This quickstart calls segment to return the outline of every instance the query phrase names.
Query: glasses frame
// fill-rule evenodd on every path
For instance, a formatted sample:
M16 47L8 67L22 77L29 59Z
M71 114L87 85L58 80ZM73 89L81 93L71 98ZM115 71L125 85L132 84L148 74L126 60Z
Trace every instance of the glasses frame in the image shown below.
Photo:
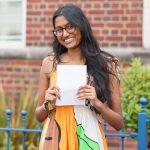
M61 28L62 31L60 35L59 36L56 29L53 30L53 32L56 37L60 37L63 36L64 30L68 33L70 34L75 32L76 27L71 24L67 24L65 27L58 27ZM73 28L69 30L69 28L67 28L68 26L69 25L73 26L71 27Z

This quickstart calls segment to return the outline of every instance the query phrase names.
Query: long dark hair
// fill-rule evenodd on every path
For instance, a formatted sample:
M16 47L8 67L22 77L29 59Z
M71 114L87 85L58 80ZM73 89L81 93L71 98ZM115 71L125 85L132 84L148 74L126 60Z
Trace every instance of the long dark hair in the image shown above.
M86 60L87 70L89 75L93 77L93 83L96 89L97 95L97 97L103 102L107 102L109 106L110 104L111 106L111 95L110 97L111 92L109 88L110 81L109 79L109 75L111 72L108 63L108 57L112 57L113 56L101 50L96 40L93 35L90 24L88 20L80 8L74 5L70 4L69 4L59 8L54 14L53 17L53 25L55 29L55 19L59 16L64 16L69 22L80 30L82 37L82 39L80 45L81 51ZM56 36L54 36L53 48L54 52L55 58L59 63L60 61L60 55L66 52L67 52L67 48L61 45L58 41Z

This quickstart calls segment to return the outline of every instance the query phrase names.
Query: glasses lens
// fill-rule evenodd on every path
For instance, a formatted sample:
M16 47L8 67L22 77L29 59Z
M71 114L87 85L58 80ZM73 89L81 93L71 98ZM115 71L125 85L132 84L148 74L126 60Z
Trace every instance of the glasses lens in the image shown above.
M59 28L61 29L56 29L54 30L54 34L57 36L62 36L63 32L63 29Z
M67 29L65 30L69 33L73 33L75 29L75 27L73 25L69 24L68 24L65 29Z

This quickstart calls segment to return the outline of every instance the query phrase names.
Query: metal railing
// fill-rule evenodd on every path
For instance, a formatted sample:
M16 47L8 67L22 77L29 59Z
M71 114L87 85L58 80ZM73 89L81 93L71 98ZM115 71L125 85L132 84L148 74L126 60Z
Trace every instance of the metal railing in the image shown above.
M106 138L107 136L116 137L120 137L121 139L121 150L124 150L124 138L131 138L138 137L138 150L147 150L147 123L150 123L150 117L149 119L146 112L146 108L147 100L146 98L141 98L140 101L142 107L140 113L138 115L138 132L136 133L132 133L126 134L124 128L120 130L122 131L119 133L113 134L115 133L107 133L107 126L105 121L104 124L104 131Z
M41 122L40 124L38 121L38 129L27 129L26 126L26 117L27 113L26 110L22 110L21 114L22 116L22 128L14 128L10 127L10 121L12 113L12 112L9 108L6 112L7 118L7 123L5 128L0 128L0 131L2 131L6 132L6 150L10 150L10 132L14 131L15 132L22 132L22 150L25 150L25 133L30 132L36 132L38 135L38 143L39 143L42 130Z
M104 131L106 138L107 136L116 137L120 137L121 139L121 149L124 150L124 139L127 138L131 138L138 137L138 150L146 150L147 148L147 123L150 123L150 117L149 119L146 112L146 108L147 100L145 98L141 98L140 101L140 102L142 106L141 111L138 115L138 132L136 133L132 133L126 134L124 128L122 129L120 133L107 133L107 124L108 123L104 122ZM14 131L17 132L22 132L22 150L25 150L25 133L28 132L36 132L38 135L38 142L40 141L40 137L42 129L41 124L42 123L38 123L38 129L27 129L26 126L26 118L27 112L24 110L23 109L21 113L22 115L22 128L14 128L10 127L10 121L12 112L9 108L6 113L7 115L7 124L5 128L0 128L0 131L5 132L6 132L6 150L10 150L10 132Z

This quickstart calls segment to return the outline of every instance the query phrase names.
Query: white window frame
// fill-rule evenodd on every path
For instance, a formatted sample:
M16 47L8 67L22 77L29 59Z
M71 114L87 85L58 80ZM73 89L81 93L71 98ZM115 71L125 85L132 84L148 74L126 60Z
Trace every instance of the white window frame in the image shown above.
M143 0L143 47L146 49L150 49L150 0Z
M1 1L6 1L4 2L9 1L20 1L18 2L22 1L23 8L22 11L22 16L23 14L22 21L22 25L23 23L22 28L22 33L21 37L22 35L22 40L20 41L0 41L0 48L9 49L13 49L11 48L16 49L25 48L26 46L26 19L27 5L27 0L0 0Z

